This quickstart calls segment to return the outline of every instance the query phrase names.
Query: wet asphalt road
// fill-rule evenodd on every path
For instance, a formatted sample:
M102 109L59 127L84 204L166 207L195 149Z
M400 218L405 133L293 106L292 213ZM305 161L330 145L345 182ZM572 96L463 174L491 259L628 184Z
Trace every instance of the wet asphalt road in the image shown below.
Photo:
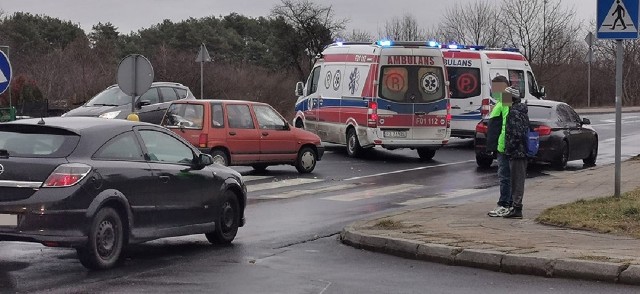
M313 174L299 176L293 167L270 167L267 172L258 174L246 168L238 168L248 179L250 204L247 210L247 223L231 247L214 247L209 245L203 235L164 239L134 246L128 250L122 266L106 272L90 272L84 269L76 259L74 250L43 247L37 244L10 242L0 243L0 292L196 292L219 293L508 293L597 293L601 292L636 293L638 288L619 285L515 275L410 260L359 250L340 244L337 240L337 233L350 222L418 204L438 203L497 193L494 165L491 169L481 170L476 167L473 150L469 140L460 140L439 151L433 161L419 162L416 151L406 150L387 151L376 150L363 159L347 159L343 149L331 146ZM590 115L591 122L600 135L600 164L613 162L613 115ZM640 117L628 113L623 126L623 158L640 154ZM543 165L530 167L529 177L537 177L556 172ZM582 169L582 161L569 163L569 169Z

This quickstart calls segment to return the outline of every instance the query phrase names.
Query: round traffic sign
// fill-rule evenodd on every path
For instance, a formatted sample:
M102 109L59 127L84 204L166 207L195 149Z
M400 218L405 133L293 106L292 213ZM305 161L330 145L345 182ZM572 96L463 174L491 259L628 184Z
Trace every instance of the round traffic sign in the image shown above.
M150 87L154 78L154 73L151 64L147 58L139 54L131 54L124 58L120 63L118 67L117 78L118 86L124 93L134 97L145 93Z
M4 93L9 87L12 76L12 68L9 59L5 53L1 51L0 52L0 94Z

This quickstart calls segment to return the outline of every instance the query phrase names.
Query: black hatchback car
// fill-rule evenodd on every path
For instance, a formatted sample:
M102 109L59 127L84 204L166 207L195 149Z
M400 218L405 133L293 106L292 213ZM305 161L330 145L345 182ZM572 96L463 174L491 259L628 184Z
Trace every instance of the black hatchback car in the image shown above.
M565 168L568 161L578 160L582 159L585 165L595 165L598 153L598 133L589 126L590 122L588 118L582 118L567 104L560 102L548 100L526 100L531 127L540 135L539 151L533 161L550 163L557 169L561 170ZM487 123L484 119L477 124L476 128L474 145L475 147L476 161L479 167L488 167L492 164L495 154L486 153L486 143Z
M246 202L246 187L239 173L229 168L212 163L210 155L202 154L187 142L167 129L151 124L121 120L111 120L96 118L73 117L59 118L29 119L0 124L0 241L16 241L37 242L46 246L76 248L81 263L89 269L106 269L115 265L126 245L164 237L204 233L211 243L225 244L232 242L240 226L244 226L244 213Z

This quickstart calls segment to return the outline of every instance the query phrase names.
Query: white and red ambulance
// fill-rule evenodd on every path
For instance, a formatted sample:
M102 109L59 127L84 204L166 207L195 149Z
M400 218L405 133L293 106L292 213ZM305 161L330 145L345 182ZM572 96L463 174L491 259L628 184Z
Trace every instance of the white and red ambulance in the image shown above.
M447 45L442 49L445 60L451 92L452 137L473 138L476 125L484 117L489 114L491 107L494 103L491 99L491 80L498 75L506 76L512 85L518 87L521 93L524 93L524 99L538 99L544 97L544 89L540 90L528 61L518 50L509 48L489 49L479 46Z
M420 159L427 160L433 158L437 149L446 144L450 137L449 90L443 55L439 45L434 42L401 42L379 41L375 43L336 43L328 46L316 62L306 83L299 82L296 86L296 92L299 97L295 105L296 114L293 122L296 127L304 128L319 135L323 141L346 145L348 156L357 157L366 149L378 146L388 149L406 148L417 149Z

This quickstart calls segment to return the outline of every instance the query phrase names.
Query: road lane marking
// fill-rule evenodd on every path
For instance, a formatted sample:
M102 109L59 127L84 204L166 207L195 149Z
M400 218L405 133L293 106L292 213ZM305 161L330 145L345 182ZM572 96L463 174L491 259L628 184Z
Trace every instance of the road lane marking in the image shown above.
M419 189L423 189L426 187L424 185L404 184L399 184L401 185L396 185L360 191L339 195L322 198L326 200L343 201L353 201L367 199L376 197L381 196L385 196L391 194L401 193L413 190Z
M288 199L301 196L313 194L319 194L328 192L332 192L341 190L345 190L357 187L362 186L362 184L350 183L352 184L343 184L337 185L316 189L300 190L296 190L288 191L276 194L267 195L263 195L256 197L250 197L253 199Z
M247 192L253 192L263 190L278 188L292 186L305 184L318 182L321 181L325 181L322 179L316 179L298 178L296 179L290 179L275 181L272 182L253 185L247 185Z
M243 174L242 179L246 182L255 181L269 178L273 178L273 176L254 176L248 175L244 176Z
M407 206L423 204L437 200L446 199L464 196L470 195L479 192L488 190L486 189L461 189L459 190L455 190L451 192L445 193L440 193L431 197L423 197L409 200L396 204L400 205Z
M343 181L349 181L362 179L367 178L380 176L394 174L407 172L412 171L428 169L448 166L462 164L471 162L475 162L475 160L469 160L465 161L449 163L448 163L430 166L427 166L409 169L392 171L390 172L381 173L369 175L357 177L348 178Z

